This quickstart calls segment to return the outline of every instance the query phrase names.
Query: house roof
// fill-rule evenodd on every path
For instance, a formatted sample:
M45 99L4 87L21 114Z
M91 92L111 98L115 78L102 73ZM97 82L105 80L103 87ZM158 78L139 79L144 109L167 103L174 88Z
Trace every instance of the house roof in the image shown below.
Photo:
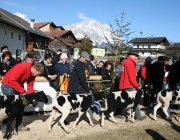
M52 36L53 37L59 37L68 33L70 33L75 40L76 41L77 41L76 37L74 35L71 30L60 30L58 31L44 32L45 33L48 35Z
M139 44L144 43L155 43L155 44L159 43L163 41L168 42L166 38L167 37L150 37L146 38L137 38L133 39L130 41L128 42L131 43L141 43Z
M39 29L40 28L48 24L50 22L41 22L39 23L34 23L34 26Z
M58 37L63 35L69 32L71 30L58 30L60 31L55 31L47 32L43 32L53 37Z
M53 37L49 37L51 36L45 34L40 30L36 28L32 29L30 26L30 23L26 21L20 17L17 16L5 10L0 8L0 22L2 22L10 26L12 26L19 29L35 34L40 35L38 36L42 36L48 38L52 39L51 38Z
M47 25L47 24L51 24L50 25L55 27L56 28L61 28L63 30L65 29L61 26L57 26L52 22L41 22L39 23L34 23L34 26L39 29Z

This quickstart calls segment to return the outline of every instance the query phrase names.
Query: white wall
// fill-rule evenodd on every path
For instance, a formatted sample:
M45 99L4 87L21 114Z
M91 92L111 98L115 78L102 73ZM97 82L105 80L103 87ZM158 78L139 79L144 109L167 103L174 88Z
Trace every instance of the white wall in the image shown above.
M41 28L40 30L44 32L49 32L50 31L49 26L50 28L50 24L47 24L47 25Z
M148 48L148 45L150 45L150 48L158 48L165 49L167 47L163 46L154 44L137 44L133 44L133 48L137 48L137 45L139 45L139 48L144 48ZM144 47L142 46L144 45Z
M21 51L21 55L22 59L24 57L23 54L23 50L27 50L25 48L25 38L24 40L25 31L17 29L2 23L0 23L0 47L2 44L6 44L11 52L13 57L15 58L16 56L16 49L20 49ZM13 39L11 39L11 32L13 32ZM19 34L21 34L21 40L19 40ZM6 34L5 36L5 32L6 30Z

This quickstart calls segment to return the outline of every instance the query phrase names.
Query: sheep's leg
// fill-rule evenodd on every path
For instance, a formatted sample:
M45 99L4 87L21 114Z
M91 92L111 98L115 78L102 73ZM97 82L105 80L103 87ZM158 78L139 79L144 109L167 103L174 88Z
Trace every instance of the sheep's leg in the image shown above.
M134 123L135 112L132 108L131 110L132 114L132 122Z
M86 115L89 120L91 126L94 126L93 121L92 123L91 116L92 112L87 111L86 114Z
M84 112L79 111L78 116L76 119L75 123L73 127L74 132L75 131L77 123Z
M10 130L11 128L11 132L9 133L13 134L17 134L15 135L19 134L17 132L16 126L15 128L16 124L16 119L15 117L11 125L11 126Z
M130 114L128 115L127 116L126 122L130 121L131 117L131 109L129 108L127 112Z
M163 108L163 111L169 120L172 120L172 117L168 114L167 110L169 106L169 103L166 103Z
M157 115L157 110L163 105L161 104L163 103L159 102L158 103L154 108L154 120L157 120L156 113Z
M104 113L102 113L101 118L101 125L104 129L104 121L105 117Z
M104 128L105 128L104 125L104 120L107 115L108 115L112 112L114 112L112 110L108 109L103 113L102 112L101 119L101 127ZM113 117L114 119L114 116Z
M8 139L9 138L11 125L14 119L15 119L15 115L11 116L13 115L9 116L11 115L8 116L7 128L4 136L3 137L4 139Z
M68 129L64 123L64 121L70 113L70 111L66 111L64 112L63 112L60 120L59 121L61 125L68 135L70 133Z
M53 110L50 117L49 118L48 124L49 132L52 130L51 125L53 119L57 112L56 110Z
M111 118L112 118L114 123L117 124L118 124L114 117L114 112L112 112L109 114Z

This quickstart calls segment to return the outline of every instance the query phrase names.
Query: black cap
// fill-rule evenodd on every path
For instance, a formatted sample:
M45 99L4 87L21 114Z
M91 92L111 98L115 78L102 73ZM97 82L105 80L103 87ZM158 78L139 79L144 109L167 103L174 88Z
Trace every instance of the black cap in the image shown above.
M130 54L138 56L140 55L136 52L137 51L131 50L126 54Z

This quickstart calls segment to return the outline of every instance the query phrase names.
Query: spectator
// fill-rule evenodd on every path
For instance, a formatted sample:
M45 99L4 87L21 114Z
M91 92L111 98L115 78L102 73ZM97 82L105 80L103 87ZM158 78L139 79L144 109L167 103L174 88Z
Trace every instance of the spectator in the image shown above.
M125 58L123 57L120 58L120 63L116 68L115 70L116 76L115 82L114 91L118 91L119 90L118 85L119 87L119 83L121 72L123 69L122 64L125 60Z
M45 70L44 71L41 75L42 76L46 78L49 82L50 86L54 88L56 91L56 96L58 96L60 91L59 82L59 78L57 78L57 73L55 67L52 63L52 55L50 54L45 54L45 56L44 60L39 63L43 64Z
M161 91L162 89L163 84L164 72L164 66L163 68L164 62L164 58L163 56L159 56L158 58L158 62L157 60L156 62L152 64L151 71L151 77L152 75L151 79L152 77L153 90L151 94L150 104L149 107L153 107L155 105L157 93Z
M172 61L173 63L174 64L170 65L169 74L169 86L171 90L176 90L177 88L176 83L177 85L178 77L180 77L179 70L180 70L179 67L180 62L179 64L180 60L179 62L179 57L175 55L172 57Z
M52 58L52 64L54 64L55 65L58 61L59 63L60 57L61 53L62 55L62 50L60 49L59 48L56 52L55 56Z
M96 68L95 70L97 75L101 75L101 68L104 67L104 62L103 61L99 61L99 63Z
M57 72L57 75L58 77L61 76L66 73L67 74L69 74L70 68L69 69L69 64L67 62L67 58L68 58L66 53L62 53L61 56L61 57L60 61L56 64L55 63L55 68Z
M3 44L1 47L1 63L2 61L2 54L7 51L9 51L8 46ZM17 64L17 60L15 58L11 57L9 60L9 62L13 64Z
M135 62L136 60L139 56L139 54L138 54L132 50L128 53L127 59L123 62L123 64L122 65L124 69L121 73L120 83L119 84L119 89L122 90L129 91L133 91L137 89L137 90L141 89L141 87L137 81L136 80L136 64ZM139 105L138 105L135 110L135 118L138 120L142 120L146 119L147 116L142 116L140 112Z
M41 74L44 70L44 68L42 64L25 63L21 63L16 65L7 72L2 81L1 90L3 95L11 95L15 94L17 95L22 94L20 95L26 94L30 94L34 92L34 87L33 89L35 78L35 77ZM29 131L30 129L24 126L22 123L23 112L19 114L18 115L16 118L16 127L18 130L19 131ZM6 122L7 124L7 119L3 121L3 124L1 128L2 132L3 136L5 132L7 127ZM25 90L23 85L26 81L27 83L27 91Z
M87 61L86 67L89 73L89 75L95 75L96 74L95 69L93 65L94 57L95 56L91 55L89 56L90 60L91 61Z
M3 77L16 63L13 62L15 61L10 61L12 56L11 54L12 53L8 51L4 51L2 55L2 62L0 62L0 75Z
M145 61L141 68L141 84L144 90L144 95L143 104L144 106L148 106L149 104L149 94L147 90L146 89L145 85L150 85L152 84L151 79L151 64L153 60L149 55L145 60Z
M168 84L169 70L170 68L168 67L170 67L168 63L169 63L169 61L168 57L165 56L164 59L165 59L164 62L164 67L163 65L164 69L164 71L165 75L164 73L163 84L163 89L168 89Z
M136 79L138 83L140 83L141 71L141 64L139 64L139 57L137 57L136 59L135 57L136 69Z
M18 56L16 61L18 62L16 63L22 63L23 61L20 56Z
M173 63L170 68L169 81L170 85L169 83L170 86L171 91L172 90L176 90L180 89L180 60L179 56L175 55L172 59ZM172 106L170 106L170 110L168 110L168 113L170 113L172 107L173 109L173 106ZM178 108L180 111L180 107L178 104ZM176 106L175 104L174 106Z
M90 93L90 87L89 89L88 84L86 80L85 71L85 63L86 65L87 61L90 61L89 54L87 52L83 52L80 54L80 58L77 60L76 61L73 68L71 74L70 72L70 76L68 86L68 93L71 94L83 94L87 93L86 94Z
M8 51L8 46L4 44L2 45L1 46L1 55L0 53L1 63L2 61L2 56L3 52Z
M28 52L25 57L25 62L34 62L34 54L30 52Z
M61 93L67 93L68 79L64 79L68 77L70 70L69 64L67 62L67 58L68 58L66 54L64 53L62 53L61 56L61 60L57 63L55 65L55 70L56 68L58 78L61 78L59 79L60 81L61 85L60 89L61 87ZM66 77L59 77L61 76L65 75L64 76Z
M105 80L111 80L112 78L112 73L111 69L112 67L112 63L108 61L106 61L104 65L105 66L101 68L101 75L104 81Z
M123 70L122 64L125 60L125 58L123 57L120 58L120 63L116 68L115 70L116 76L115 82L114 91L118 91L119 89L119 84L121 73ZM116 109L114 113L114 116L117 118L123 119L125 118L121 115L123 110L121 109Z

